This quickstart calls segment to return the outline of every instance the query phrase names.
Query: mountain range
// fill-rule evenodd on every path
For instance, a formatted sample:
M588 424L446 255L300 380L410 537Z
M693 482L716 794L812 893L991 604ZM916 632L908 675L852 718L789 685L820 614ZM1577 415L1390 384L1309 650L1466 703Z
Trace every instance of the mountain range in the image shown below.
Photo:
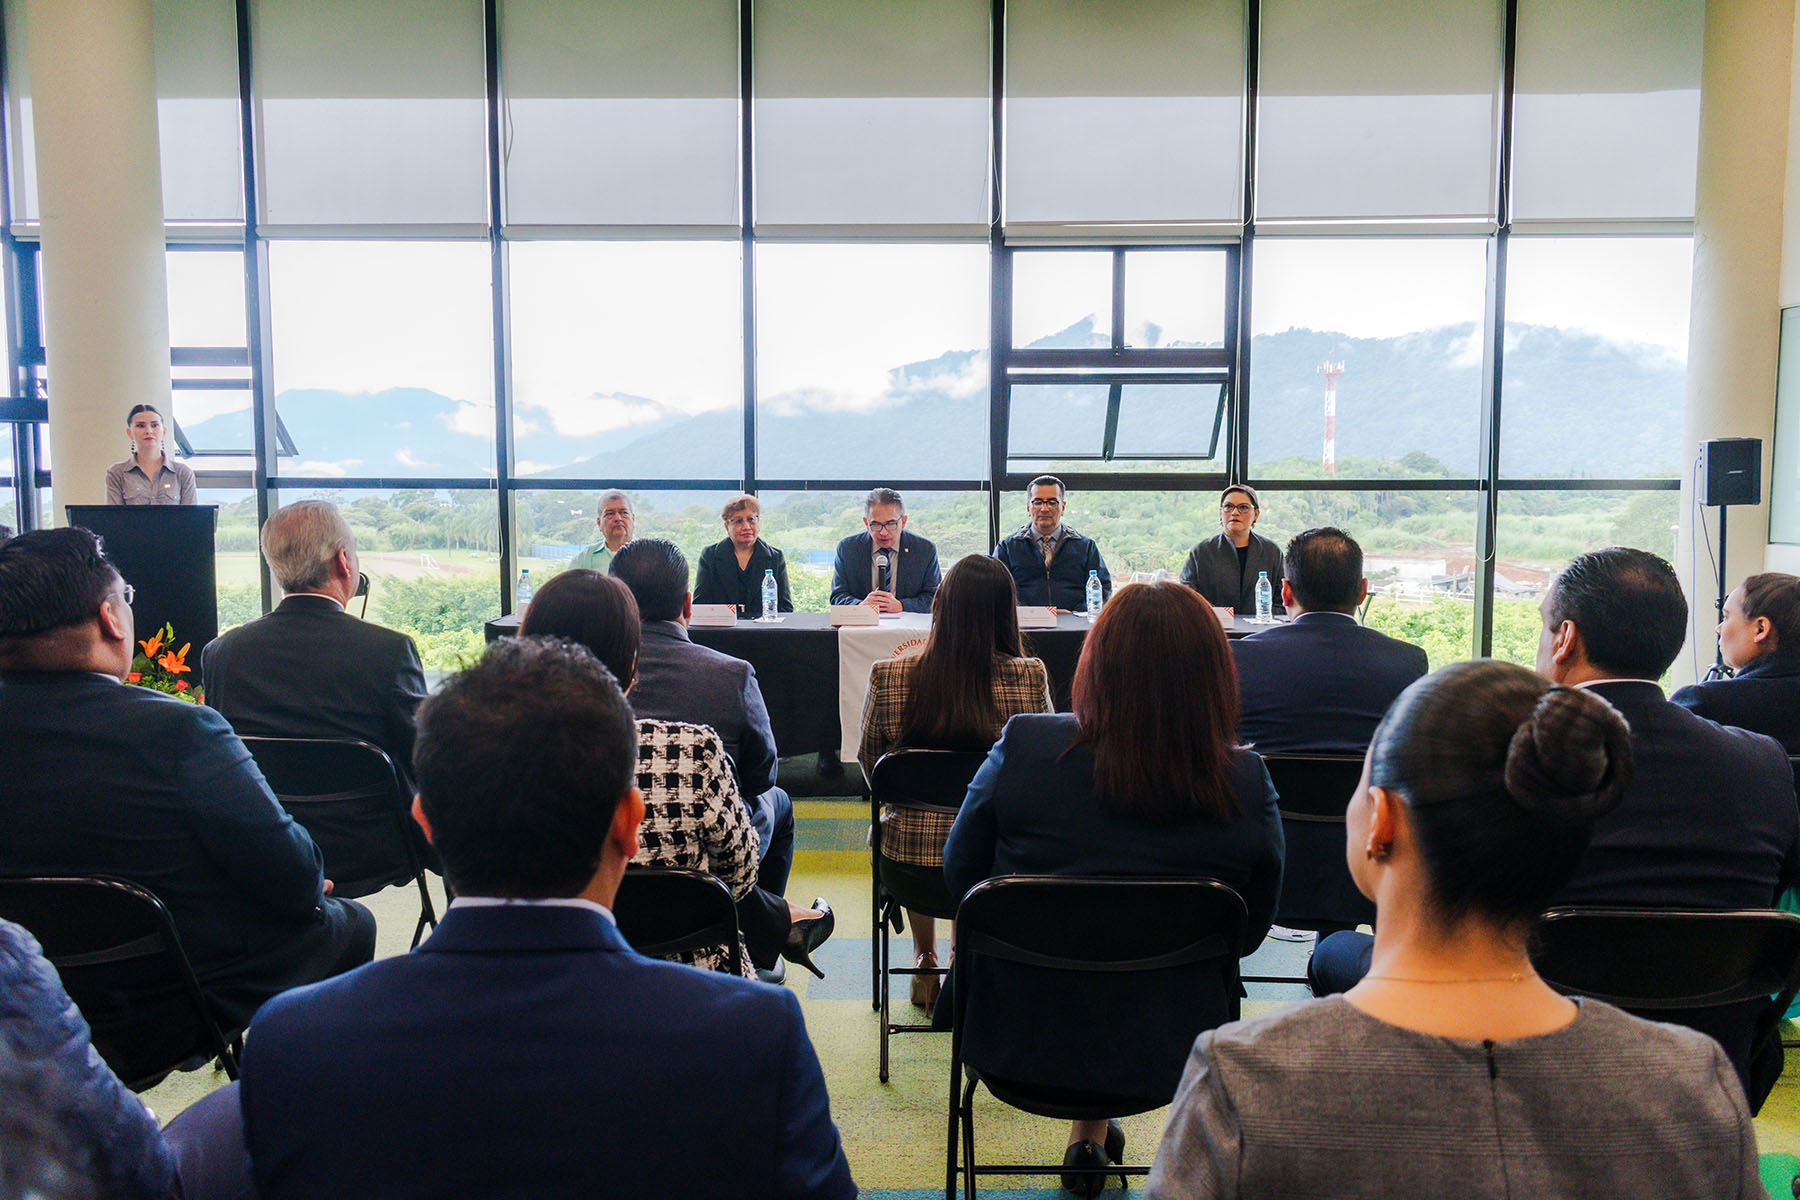
M1328 358L1346 364L1337 385L1337 458L1394 459L1420 451L1457 475L1475 475L1480 435L1480 358L1472 322L1387 338L1355 338L1328 331L1296 329L1257 335L1250 346L1251 461L1258 464L1293 457L1316 461L1321 454L1324 384L1317 367ZM1503 475L1631 476L1677 472L1685 366L1665 348L1623 343L1555 327L1513 325L1504 356ZM762 397L758 407L759 468L764 477L859 478L984 477L988 405L985 351L956 350L889 370L886 393L872 409L846 409L826 394L802 391ZM429 390L403 387L367 394L293 388L277 395L277 408L298 452L299 474L405 477L488 475L492 416ZM652 418L605 433L576 437L555 432L544 412L528 414L547 428L521 434L514 449L522 478L734 477L741 470L743 421L738 408L694 415L668 410L652 398L595 394L594 403L628 403ZM1120 424L1120 448L1205 450L1216 411L1217 389L1161 386L1127 392ZM1066 454L1098 451L1106 389L1054 387L1032 394L1015 391L1014 449ZM197 448L249 445L249 412L217 414L184 430ZM1104 346L1107 340L1084 319L1038 346Z

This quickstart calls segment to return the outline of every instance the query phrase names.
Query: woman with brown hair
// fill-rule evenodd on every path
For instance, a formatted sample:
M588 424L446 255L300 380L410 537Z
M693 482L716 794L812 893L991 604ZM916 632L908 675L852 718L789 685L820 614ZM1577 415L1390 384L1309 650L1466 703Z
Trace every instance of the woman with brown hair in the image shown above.
M790 925L782 955L815 971L809 955L829 936L834 922L828 906L816 899L812 910L795 906L756 888L759 840L741 800L729 760L718 734L708 726L639 718L638 786L646 806L634 863L704 870L725 882L740 905L787 907ZM537 591L519 628L520 636L560 637L583 645L610 670L628 696L635 677L642 628L634 595L620 580L585 568L561 571ZM711 949L681 954L681 960L716 970L725 958ZM739 946L743 975L756 977L748 947Z
M1040 659L1024 657L1017 617L1017 590L1009 570L995 558L972 554L953 565L932 600L932 627L920 655L875 663L865 701L858 759L867 777L882 754L899 746L955 750L987 750L1014 714L1051 711L1046 670ZM883 856L894 860L883 871L915 869L934 876L942 864L950 817L909 811L881 815ZM908 910L917 967L937 968L935 919ZM911 999L915 1005L928 1008L936 1001L940 983L937 975L914 975Z
M985 879L1006 874L1212 877L1229 885L1242 896L1249 916L1241 949L1246 955L1261 943L1271 924L1282 872L1283 840L1275 793L1260 758L1234 744L1239 705L1235 667L1221 626L1202 598L1182 584L1163 582L1123 586L1101 611L1085 641L1075 674L1071 714L1022 715L1011 720L973 781L944 848L944 872L954 896ZM1074 1122L1064 1165L1091 1167L1121 1161L1125 1137L1116 1123ZM1096 1015L1094 1061L1116 1055L1121 1073L1134 1061L1130 1031L1110 1029L1104 1015ZM1067 1174L1063 1186L1091 1195L1098 1191L1101 1176Z
M760 539L760 502L750 494L739 494L722 506L721 515L728 536L700 551L692 600L696 604L732 604L741 618L771 617L775 614L763 612L761 591L766 572L772 572L777 585L777 612L794 612L783 552Z

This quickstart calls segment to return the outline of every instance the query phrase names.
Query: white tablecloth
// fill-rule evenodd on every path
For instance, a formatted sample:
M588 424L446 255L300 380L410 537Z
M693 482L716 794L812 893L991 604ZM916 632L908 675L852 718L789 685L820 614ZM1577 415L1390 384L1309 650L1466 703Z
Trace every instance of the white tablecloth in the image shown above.
M917 655L922 649L931 624L929 614L903 613L892 616L883 616L877 626L844 626L838 630L840 757L845 764L854 763L860 742L863 708L873 664L879 660Z

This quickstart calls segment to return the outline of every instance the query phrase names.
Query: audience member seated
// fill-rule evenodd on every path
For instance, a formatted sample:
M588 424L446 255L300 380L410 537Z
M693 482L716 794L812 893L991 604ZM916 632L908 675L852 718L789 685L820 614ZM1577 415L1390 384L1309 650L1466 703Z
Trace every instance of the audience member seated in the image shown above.
M1017 595L1010 572L992 557L968 556L953 565L932 603L932 626L921 654L875 663L865 701L858 758L867 777L882 754L899 747L984 751L991 747L1009 718L1021 712L1052 712L1045 664L1023 654L1017 618ZM924 876L939 873L951 818L912 811L882 812L882 855L897 861L883 865L884 873L917 868ZM917 967L937 968L935 920L908 909ZM939 976L913 976L911 1002L930 1008L939 992Z
M96 1186L92 1194L115 1200L160 1200L175 1194L175 1166L153 1114L128 1090L91 1048L88 1026L30 933L16 925L0 920L0 1086L0 1090L15 1098L28 1097ZM1 1171L19 1166L16 1155L0 1152ZM27 1196L39 1194L23 1188L9 1194Z
M944 871L952 895L959 896L986 878L1010 874L1213 877L1239 891L1249 914L1242 954L1259 946L1270 927L1282 874L1283 836L1273 786L1259 757L1234 745L1237 700L1235 672L1222 628L1197 594L1179 583L1156 583L1124 586L1097 618L1083 645L1073 684L1073 714L1022 714L1010 720L972 783L944 848ZM1088 1167L1121 1161L1124 1139L1115 1123L1075 1122L1064 1164ZM1111 1028L1101 1005L1091 1015L1095 1057L1131 1055L1132 1030ZM1064 1187L1093 1195L1102 1177L1064 1175ZM1071 995L1070 1004L1091 1004L1093 997Z
M1595 822L1591 845L1552 904L1681 909L1769 908L1800 873L1800 819L1791 767L1782 748L1770 738L1709 722L1666 700L1657 681L1679 653L1687 629L1687 606L1671 566L1648 552L1617 547L1581 555L1552 581L1540 606L1543 623L1537 655L1538 671L1557 684L1588 689L1616 708L1630 726L1635 773L1619 807ZM1766 1001L1715 1009L1661 1012L1657 1018L1685 1024L1717 1037L1741 1075L1753 1109L1758 1107L1782 1069L1779 1041L1754 1065L1748 1053L1761 1022L1774 1018ZM1372 946L1365 934L1337 933L1321 941L1310 970L1317 995L1345 990L1368 971Z
M692 597L697 604L733 604L739 617L755 618L774 615L763 612L762 587L766 572L772 571L778 587L776 612L794 612L783 552L768 545L758 535L761 507L756 497L746 494L732 498L720 511L728 537L702 550L698 563Z
M627 1196L849 1198L856 1194L829 1111L824 1079L793 994L735 977L638 956L620 939L608 907L638 846L637 733L631 710L609 673L583 648L557 639L507 638L424 702L419 717L416 814L437 848L457 895L436 930L415 953L385 959L331 982L289 992L263 1008L247 1040L241 1081L208 1095L195 1119L217 1147L245 1144L261 1200L346 1196L587 1198L598 1193Z
M1112 579L1096 544L1062 522L1066 509L1066 488L1058 478L1046 475L1035 478L1027 488L1028 524L997 543L992 555L1006 566L1014 579L1021 605L1048 606L1063 612L1086 610L1086 582L1091 571L1098 575L1104 598L1112 594Z
M757 968L774 974L791 932L790 908L783 898L793 859L793 812L788 793L776 785L778 759L768 713L751 664L692 642L686 633L693 599L687 591L688 565L680 549L664 538L635 539L615 555L610 573L625 583L634 596L644 628L631 704L640 718L709 726L718 734L731 761L739 793L759 838L758 889L740 903L740 924Z
M1729 595L1717 630L1720 650L1727 665L1737 671L1734 677L1707 681L1681 688L1671 698L1673 702L1715 722L1768 735L1781 742L1790 756L1800 755L1800 577L1775 572L1750 576Z
M637 784L644 797L645 811L635 863L702 870L721 878L740 902L757 887L758 839L740 799L730 763L716 732L707 726L639 718L637 722L638 744ZM631 694L643 632L636 603L625 583L590 570L576 569L558 573L536 594L519 628L520 636L564 637L587 648ZM818 911L790 906L783 898L763 896L749 902L752 912L785 906L791 919L786 951L791 960L815 970L809 955L831 932L830 908L817 900ZM715 970L725 964L724 954L703 950L684 955L682 961ZM740 955L744 974L756 976L747 947Z
M203 649L201 668L206 702L223 714L240 736L347 738L367 741L383 749L398 767L409 794L414 712L426 691L420 658L410 636L349 616L345 607L359 585L360 565L354 535L339 511L327 501L305 500L282 507L265 523L261 536L262 552L285 596L273 611L221 635Z
M220 715L205 706L122 683L132 661L135 633L127 586L87 529L65 528L24 534L0 546L0 727L6 730L7 762L0 780L0 871L15 874L107 874L131 880L153 892L169 910L203 990L225 1026L241 1029L264 999L287 988L336 974L371 959L376 925L366 908L330 897L315 844L279 806L238 737ZM167 1026L155 1005L144 1006L145 1057L177 1060L194 1047L154 1045L157 1032ZM185 999L170 998L173 1011L186 1011Z
M1425 650L1359 624L1355 616L1368 591L1361 547L1342 530L1328 527L1304 531L1287 544L1280 598L1292 620L1232 642L1242 704L1237 737L1260 753L1362 753L1384 712L1405 687L1426 673L1428 666Z
M1260 497L1249 485L1235 485L1223 491L1220 501L1221 533L1194 545L1181 570L1181 581L1199 592L1213 606L1233 609L1236 613L1254 615L1256 611L1255 589L1261 573L1267 572L1273 590L1283 575L1283 553L1275 543L1252 531L1260 515ZM1274 613L1283 613L1283 595L1272 595Z
M1565 999L1537 977L1526 949L1532 924L1574 872L1596 822L1619 805L1631 773L1630 735L1618 713L1593 693L1549 684L1521 666L1481 660L1455 664L1408 688L1379 727L1349 814L1347 854L1359 885L1380 912L1372 970L1348 993L1209 1031L1197 1040L1152 1170L1147 1195L1162 1200L1234 1196L1688 1196L1762 1196L1751 1116L1719 1045L1688 1029L1641 1020L1597 1001Z
M941 578L934 544L928 540L905 531L907 519L901 494L891 488L877 487L865 498L864 532L844 538L837 547L831 596L832 605L866 604L880 613L929 612Z
M567 569L590 569L604 573L608 569L613 554L634 536L635 514L630 498L621 489L610 489L600 493L596 523L603 538L573 555L567 565Z

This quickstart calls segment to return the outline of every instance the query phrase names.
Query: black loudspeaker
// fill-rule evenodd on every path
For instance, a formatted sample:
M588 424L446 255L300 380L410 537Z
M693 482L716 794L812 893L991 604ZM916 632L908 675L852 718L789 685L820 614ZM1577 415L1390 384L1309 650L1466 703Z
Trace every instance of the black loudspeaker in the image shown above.
M1708 440L1701 444L1701 466L1699 482L1699 502L1706 506L1756 505L1761 501L1761 438L1721 438Z

